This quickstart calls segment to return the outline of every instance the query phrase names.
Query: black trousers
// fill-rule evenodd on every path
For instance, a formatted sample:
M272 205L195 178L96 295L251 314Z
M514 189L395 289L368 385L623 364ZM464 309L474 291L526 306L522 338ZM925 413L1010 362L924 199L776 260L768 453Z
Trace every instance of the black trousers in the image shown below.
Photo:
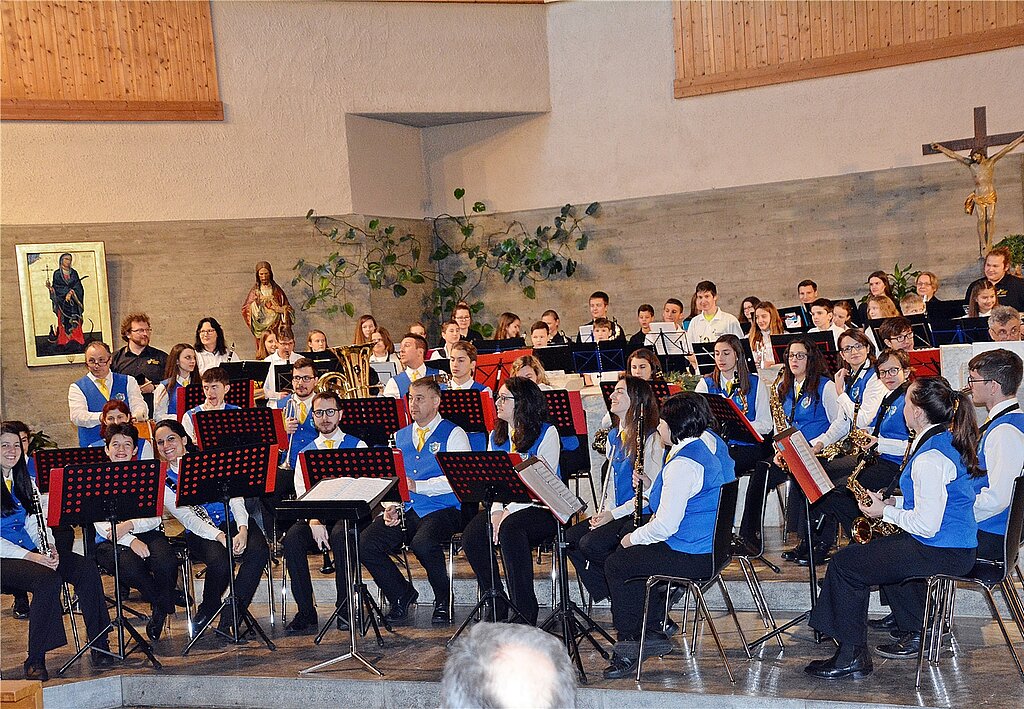
M619 548L621 539L627 534L634 530L632 516L617 518L595 529L590 529L590 520L585 520L574 525L566 531L566 540L568 544L568 557L574 565L578 577L595 602L608 598L610 594L605 569L605 563L609 556Z
M229 555L226 547L217 541L205 539L187 532L186 540L192 560L204 562L207 568L204 584L203 599L197 610L197 614L210 615L216 612L230 583ZM235 558L240 561L235 580L236 605L240 614L246 611L254 595L269 559L269 550L265 537L257 525L251 523L247 529L247 543L244 552ZM235 524L231 523L231 533L235 533ZM227 543L230 544L232 535L228 535Z
M447 607L451 591L444 555L444 547L461 528L461 513L458 508L450 507L429 513L421 518L413 509L405 512L406 527L404 531L400 525L390 527L385 524L383 517L377 517L360 533L359 544L360 560L390 603L394 604L410 590L409 582L391 557L405 542L423 567L434 594L434 601Z
M536 624L539 610L534 588L532 549L542 543L551 541L556 533L556 521L549 511L536 507L528 507L510 515L500 524L499 539L510 599L531 624ZM490 513L485 509L469 522L463 533L463 548L483 592L490 589L490 553L486 517ZM500 589L500 579L495 578ZM495 570L499 568L495 560Z
M60 554L60 562L56 571L26 559L0 558L0 585L5 593L27 592L31 594L28 641L28 659L37 662L43 660L46 652L67 644L60 597L62 581L66 581L74 587L84 617L89 638L97 636L110 621L100 574L94 562L74 553ZM96 647L108 648L105 637L96 643Z
M712 568L712 554L689 554L673 550L665 541L648 545L638 545L627 548L618 547L607 559L605 566L611 597L612 620L620 641L639 639L642 627L646 577L651 575L665 574L687 578L697 578L710 575ZM648 628L660 627L661 612L654 612L648 620ZM659 593L661 606L663 608L664 595Z
M151 556L145 559L139 556L127 546L120 546L118 559L122 586L138 589L144 599L154 607L166 613L174 613L177 570L177 561L176 556L163 531L158 529L134 535L148 547ZM105 541L97 545L95 552L97 563L109 573L114 574L114 550L112 542Z
M852 522L862 515L854 495L846 488L846 482L856 463L849 457L835 460L825 467L837 487L812 506L812 513L818 517L824 516L819 537L820 541L833 543L836 539L839 525L850 535ZM864 468L858 477L858 481L867 489L873 491L885 490L899 472L899 464L880 459L875 463ZM801 528L797 530L803 540L806 535L805 529Z
M975 549L933 547L923 544L907 533L877 539L865 545L848 545L837 552L830 561L818 599L809 621L811 627L840 642L860 646L867 645L867 615L871 587L877 585L888 601L901 632L918 631L922 625L926 587L923 581L904 581L909 578L941 573L961 575L969 572L975 560Z
M306 618L312 618L316 616L308 558L310 552L318 550L314 542L309 522L299 521L290 526L283 539L283 551L292 591L298 614ZM344 521L332 522L325 522L328 532L328 542L335 560L336 605L342 605L347 597L346 583L347 553L344 536Z

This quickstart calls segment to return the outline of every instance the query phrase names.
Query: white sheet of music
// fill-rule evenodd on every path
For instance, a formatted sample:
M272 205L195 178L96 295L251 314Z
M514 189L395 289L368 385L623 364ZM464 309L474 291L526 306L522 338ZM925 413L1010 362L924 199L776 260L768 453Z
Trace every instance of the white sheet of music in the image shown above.
M322 480L300 498L303 501L363 501L369 504L374 502L392 483L392 478L355 478L341 477Z
M836 487L825 471L809 443L801 431L797 431L788 439L804 464L821 493L825 494Z
M690 349L685 330L677 329L675 323L669 322L650 322L651 332L645 336L645 346L654 348L657 354L665 355L678 354L688 354Z
M550 510L563 524L568 522L571 517L585 507L584 503L574 494L569 489L557 474L542 460L536 457L532 457L515 466L520 478L523 482Z

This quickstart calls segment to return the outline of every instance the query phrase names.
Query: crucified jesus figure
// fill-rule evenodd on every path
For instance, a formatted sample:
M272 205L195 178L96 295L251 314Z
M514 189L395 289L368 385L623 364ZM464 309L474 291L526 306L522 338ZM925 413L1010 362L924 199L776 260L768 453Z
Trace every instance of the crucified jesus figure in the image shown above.
M980 247L983 253L987 253L991 247L991 238L993 230L997 196L994 183L994 169L996 162L1024 142L1024 133L991 157L987 157L983 150L976 148L971 151L969 156L965 157L951 150L939 143L932 143L931 148L964 165L971 171L976 189L965 200L964 209L967 214L977 213L977 227Z

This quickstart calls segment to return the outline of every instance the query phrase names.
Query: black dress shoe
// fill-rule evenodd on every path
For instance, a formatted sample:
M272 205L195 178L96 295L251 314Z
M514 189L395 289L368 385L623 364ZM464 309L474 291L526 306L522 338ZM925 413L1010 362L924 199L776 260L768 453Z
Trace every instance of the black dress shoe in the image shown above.
M866 647L860 649L852 660L845 664L840 665L840 653L825 661L815 661L807 665L804 670L806 674L827 680L842 679L849 677L857 679L869 676L873 670L873 664L870 652Z
M450 616L447 602L435 601L431 621L432 625L446 625L451 623L451 618Z
M29 618L30 608L30 604L28 596L24 594L16 594L14 598L14 603L12 607L12 614L14 618L23 620Z
M807 544L801 542L798 546L782 553L781 557L784 561L795 562L800 558L806 558L808 549Z
M670 618L668 618L665 623L662 629L664 633L667 637L672 637L677 635L681 627Z
M118 658L100 651L93 649L91 652L91 662L94 669L106 669L112 667L118 662Z
M897 624L893 613L890 613L881 619L871 619L867 622L870 628L881 630L891 630L896 628Z
M192 618L192 626L195 632L197 632L207 624L212 618L208 613L200 608Z
M610 664L603 672L604 679L619 679L635 675L636 667L638 661L636 657L624 656L614 652Z
M814 551L815 565L818 566L825 564L828 560L831 547L822 545L823 546L815 546ZM808 566L810 562L810 555L805 550L805 553L798 557L796 561L800 566Z
M161 636L167 617L167 613L155 606L151 612L151 618L146 627L146 633L150 640L155 642L159 640Z
M910 632L902 634L896 642L877 646L876 650L879 655L889 658L897 659L912 658L916 658L921 648L921 636L920 632Z
M290 635L303 635L316 634L318 627L318 619L316 615L308 616L296 614L290 622L285 627L286 633Z
M390 624L400 624L408 621L409 615L409 607L418 600L418 592L415 588L411 588L404 594L392 605L384 619L385 623Z
M674 646L669 636L664 632L657 630L649 629L646 634L643 647L643 655L644 659L655 656L660 657L669 654L674 650Z
M41 682L45 682L49 680L49 676L44 660L35 661L27 659L23 665L24 673L24 679L29 680L36 680Z

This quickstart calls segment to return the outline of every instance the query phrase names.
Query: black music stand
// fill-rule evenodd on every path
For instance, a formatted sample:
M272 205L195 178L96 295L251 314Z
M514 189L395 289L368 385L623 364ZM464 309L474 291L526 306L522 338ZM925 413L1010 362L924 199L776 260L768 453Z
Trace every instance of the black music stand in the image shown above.
M503 352L522 349L525 347L525 338L521 337L509 338L499 340L483 340L477 344L478 353L487 354Z
M751 444L760 444L764 442L764 438L755 430L748 419L733 400L717 394L701 393L716 420L724 427L726 433L725 440Z
M955 344L971 344L975 342L990 342L991 338L987 317L979 317L973 318L966 317L950 320L931 319L930 323L934 346L938 347L942 345Z
M482 596L455 633L447 642L446 646L451 644L465 629L473 617L487 607L491 608L491 622L497 622L497 601L502 601L513 611L512 622L519 618L525 621L526 617L511 601L497 581L495 558L494 529L490 513L490 505L496 502L507 504L514 502L525 503L535 502L534 498L517 473L513 460L508 453L500 451L480 452L440 452L436 454L438 463L462 505L485 505L484 510L489 548L489 573L490 587Z
M356 436L370 447L387 447L390 439L396 432L410 423L408 411L404 400L385 397L371 398L342 399L340 403L341 411L341 426L346 433Z
M229 503L232 498L258 497L273 493L278 452L277 444L269 446L261 445L243 448L206 450L181 458L176 498L176 505L194 506L220 502L223 506L224 524L222 530L225 534L229 563L229 592L219 607L195 633L181 655L186 656L217 617L230 605L232 622L230 635L214 627L214 632L235 644L242 643L243 633L239 633L239 620L246 622L246 632L254 631L272 651L277 649L247 608L240 618L235 600L235 558L231 536Z
M74 524L86 525L104 521L110 524L113 545L115 614L105 628L92 638L57 672L60 676L89 649L112 656L123 662L135 650L140 650L157 670L162 664L155 658L151 646L125 617L120 592L120 552L116 537L116 527L119 521L149 517L160 517L163 512L163 490L166 474L166 464L155 460L139 461L94 463L53 469L51 474L48 519L49 525ZM93 647L113 629L117 630L118 644L116 652ZM134 646L125 648L125 632L134 640Z
M568 373L575 372L571 346L567 345L550 345L546 347L533 349L533 355L540 360L546 371L563 371Z
M350 561L345 570L349 582L347 586L347 605L349 617L349 650L344 654L302 670L300 674L316 672L349 659L356 659L371 672L380 677L385 675L358 651L356 635L356 597L359 592L351 561L358 558L358 524L371 516L373 511L380 502L395 498L396 487L392 478L392 483L374 501L354 500L308 501L300 499L283 502L279 509L281 515L295 518L338 519L343 521L347 556ZM319 643L326 629L338 614L337 610L314 642ZM354 451L324 450L315 453L349 453ZM382 455L386 451L363 451ZM304 472L308 469L304 459L303 466ZM383 644L378 632L378 643Z
M288 438L284 427L283 410L266 408L240 408L196 412L193 416L198 447L202 450L218 448L234 448L263 445L275 445L279 448L287 448Z
M713 371L715 367L714 352L715 342L703 342L692 344L693 352L697 361L700 374L704 376L710 375ZM747 364L748 371L756 373L757 368L750 345L749 340L741 337L739 341L743 352L743 356Z
M620 340L610 340L597 343L591 342L575 343L571 344L575 371L581 374L585 373L600 374L625 370L626 355L625 350L628 344Z
M342 477L396 479L398 483L395 494L383 499L403 503L410 500L402 453L399 449L385 448L361 449L325 449L307 450L300 454L305 485L308 491L322 480ZM349 561L348 578L353 589L352 593L359 599L356 610L350 611L350 621L354 616L359 624L360 634L365 636L372 627L378 644L384 646L379 627L392 631L392 627L384 618L384 614L363 582L358 543L359 524L353 524L350 529L346 528L346 540L350 531L353 536L351 542L352 548L347 555ZM336 606L335 611L323 626L313 642L319 645L326 633L339 615L340 607Z
M835 338L830 330L826 332L810 332L802 334L792 334L772 335L771 339L774 361L779 362L785 362L785 350L792 341L799 338L808 338L814 342L833 373L840 365Z
M495 427L496 411L490 392L476 390L462 390L442 389L439 412L442 417L456 424L467 433L473 450L480 451L486 450L488 435Z

